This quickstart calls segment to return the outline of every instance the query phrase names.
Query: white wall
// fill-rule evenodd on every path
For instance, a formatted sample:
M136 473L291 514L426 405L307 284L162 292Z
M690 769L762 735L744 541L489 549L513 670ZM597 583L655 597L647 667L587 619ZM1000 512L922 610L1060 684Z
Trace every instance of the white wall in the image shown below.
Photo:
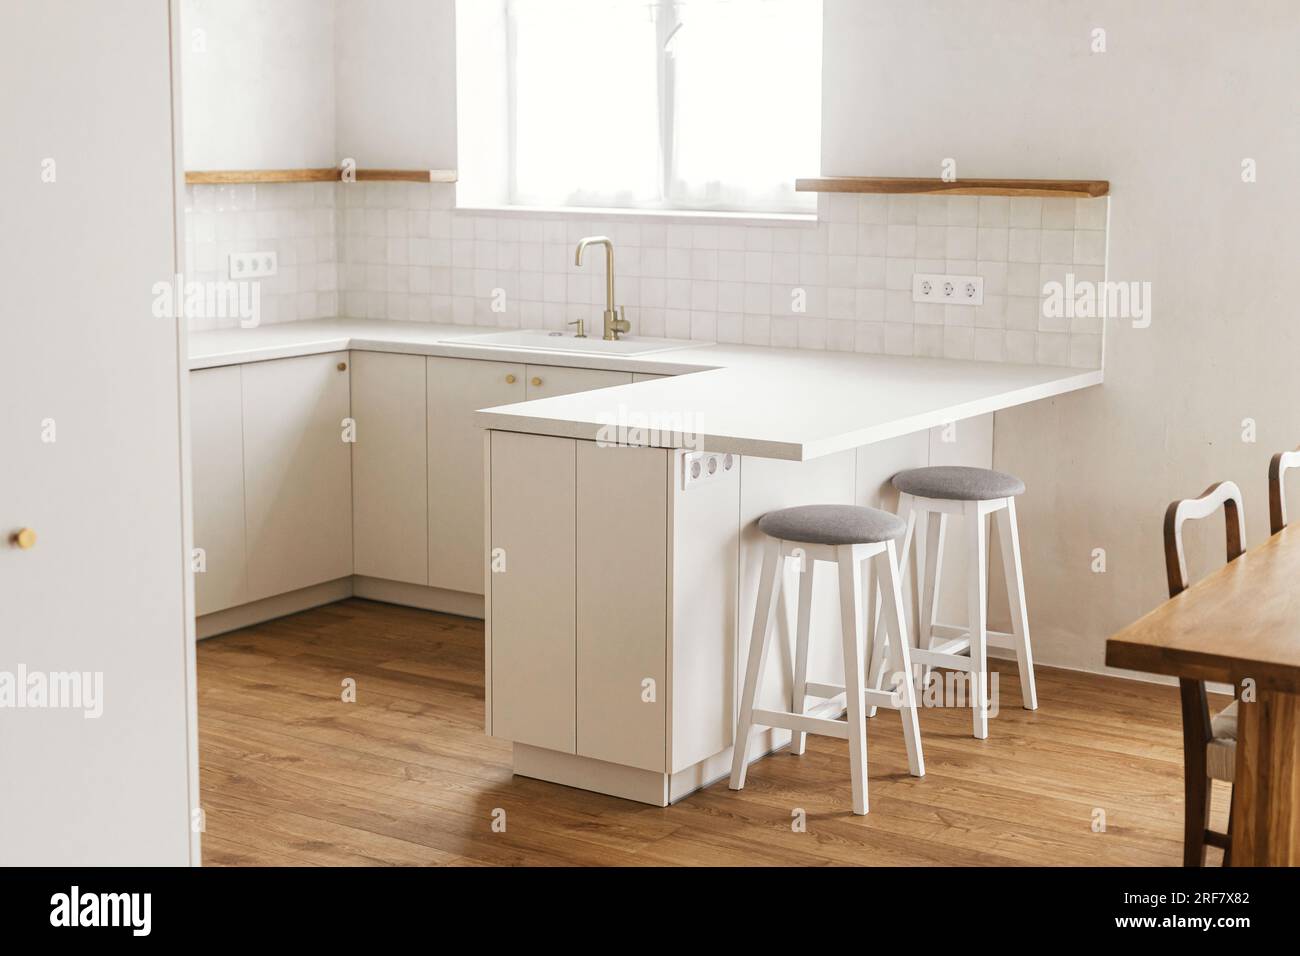
M1295 375L1300 333L1288 286L1300 248L1300 194L1293 182L1300 160L1300 125L1294 92L1300 85L1300 11L1288 0L1242 2L990 0L976 4L947 0L827 0L823 173L934 175L943 156L957 158L959 176L1096 177L1112 181L1108 277L1152 282L1154 313L1147 330L1112 319L1107 329L1104 387L997 415L994 464L1022 475L1028 486L1021 520L1031 618L1039 659L1084 667L1101 666L1105 637L1165 598L1160 519L1171 498L1196 495L1213 480L1234 478L1246 494L1249 544L1267 535L1266 468L1271 453L1300 443L1300 392ZM1195 571L1222 560L1221 521L1197 536ZM1090 53L1090 30L1106 29L1108 53ZM1259 182L1241 182L1242 157L1258 160ZM1107 573L1089 571L1094 548L1106 549ZM1242 419L1257 421L1258 442L1242 443Z
M454 3L445 0L336 0L337 32L336 116L339 146L363 168L452 169L456 167Z
M335 163L335 41L333 0L182 0L185 168L199 170L333 167Z

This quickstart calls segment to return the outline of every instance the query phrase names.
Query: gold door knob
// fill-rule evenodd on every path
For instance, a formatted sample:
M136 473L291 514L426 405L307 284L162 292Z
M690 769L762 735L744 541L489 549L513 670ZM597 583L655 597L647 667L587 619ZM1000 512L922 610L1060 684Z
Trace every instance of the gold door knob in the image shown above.
M531 384L534 386L538 386L542 385L542 379L539 377L533 377L531 380Z
M516 376L513 374L506 374L505 380L507 384L514 384L516 381Z
M36 534L31 528L22 528L11 535L11 543L18 548L26 550L32 548L36 542Z
M339 362L337 365L337 369L340 371L346 371L347 367L346 362Z

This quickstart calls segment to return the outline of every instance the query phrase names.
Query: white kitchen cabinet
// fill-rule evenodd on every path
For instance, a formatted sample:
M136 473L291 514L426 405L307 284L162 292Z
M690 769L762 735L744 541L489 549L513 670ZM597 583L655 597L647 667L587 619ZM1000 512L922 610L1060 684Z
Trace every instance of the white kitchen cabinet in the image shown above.
M208 572L196 579L198 614L205 615L356 575L375 586L388 582L473 596L484 594L484 432L473 423L475 410L633 382L632 373L358 350L193 371L195 524L199 547L206 547ZM422 606L444 606L449 596L390 590L383 592Z
M241 381L241 367L231 366L193 372L190 376L191 444L194 547L202 550L202 564L195 574L195 613L202 615L242 604L248 600L245 549L245 513Z
M553 366L528 365L526 369L527 377L527 401L633 383L633 373Z
M345 421L350 415L348 353L332 353L248 364L242 367L246 541L249 599L253 601L352 575L351 444L346 440Z
M671 455L662 449L605 447L586 441L577 443L576 495L576 752L581 756L663 773L666 761L667 665L667 517Z
M589 441L491 431L488 446L491 541L505 565L490 575L487 684L489 734L516 743L515 771L661 804L677 789L693 790L725 769L733 733L740 510L740 457L736 456L713 477L683 489L684 453L664 449L604 447Z
M429 548L427 442L426 360L424 356L359 351L351 354L351 415L357 426L352 452L352 511L354 574L420 585L428 584Z
M630 373L440 357L427 358L428 482L428 584L433 587L474 594L483 594L483 499L483 431L473 423L474 410L632 382Z
M427 361L428 584L434 587L474 594L483 594L484 544L483 431L473 423L473 411L482 408L525 401L525 366L518 364L430 356Z
M487 662L490 693L489 731L495 736L568 754L575 752L575 594L576 444L573 440L493 431L488 452L491 457L491 548L501 556L491 582L490 613L493 637Z

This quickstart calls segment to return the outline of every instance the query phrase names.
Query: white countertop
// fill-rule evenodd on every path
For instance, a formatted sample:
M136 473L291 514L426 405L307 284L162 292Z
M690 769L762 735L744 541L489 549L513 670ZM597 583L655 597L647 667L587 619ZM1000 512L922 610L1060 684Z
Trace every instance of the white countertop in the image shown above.
M720 363L698 355L714 347L683 349L644 356L626 356L565 352L541 352L534 350L445 343L440 340L506 330L494 328L404 321L339 318L278 323L250 329L231 329L190 333L189 340L189 369L197 369L353 349L442 356L545 365L670 374L717 367Z
M673 375L667 378L476 411L475 422L486 428L595 440L605 436L611 423L658 430L648 443L791 460L807 460L1102 383L1102 370L1093 370L713 344L632 357L536 351L444 343L438 340L492 329L393 321L330 319L190 334L191 369L350 349L409 353Z

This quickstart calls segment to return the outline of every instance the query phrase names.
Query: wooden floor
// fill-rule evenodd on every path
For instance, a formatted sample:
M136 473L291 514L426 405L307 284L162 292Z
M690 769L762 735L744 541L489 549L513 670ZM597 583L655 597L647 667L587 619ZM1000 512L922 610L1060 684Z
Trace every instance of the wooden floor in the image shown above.
M803 758L780 752L753 765L745 791L732 793L723 780L667 809L651 807L511 775L509 745L483 736L483 625L476 621L354 599L201 642L198 656L205 865L733 865L1178 865L1181 860L1181 765L1177 689L1041 668L1038 672L1039 711L1022 711L1014 665L1000 664L1002 709L984 742L971 738L969 710L927 709L921 717L927 776L908 777L899 718L884 712L869 723L870 815L851 815L845 742L811 736ZM1226 824L1227 789L1216 791L1216 828ZM793 809L806 810L807 832L792 832ZM356 703L341 701L344 679L356 680ZM492 832L493 813L506 810L506 833ZM1097 812L1105 814L1105 832L1092 830Z

